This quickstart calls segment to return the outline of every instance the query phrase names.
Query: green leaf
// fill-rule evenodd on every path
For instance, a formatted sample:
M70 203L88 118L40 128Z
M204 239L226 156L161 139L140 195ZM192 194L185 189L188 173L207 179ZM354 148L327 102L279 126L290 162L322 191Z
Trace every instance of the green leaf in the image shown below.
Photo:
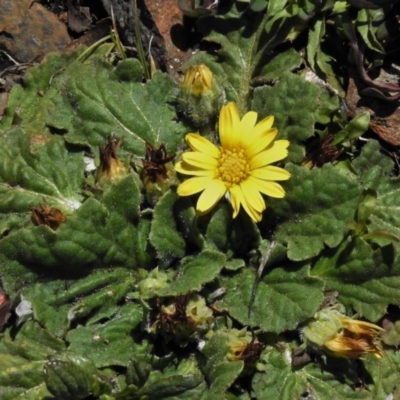
M70 152L60 137L34 136L29 135L20 128L15 128L8 131L1 136L2 157L0 163L0 211L6 219L6 213L20 213L26 216L31 214L27 206L37 206L44 201L50 205L60 209L66 213L71 213L80 207L82 199L81 192L81 186L83 182L84 165L83 160L83 152Z
M132 268L141 267L151 261L153 255L136 249L135 242L140 243L142 233L137 226L139 215L138 204L139 198L138 189L132 176L128 175L110 188L104 195L104 205L94 199L89 199L55 231L45 226L41 226L23 229L9 235L0 241L0 263L4 263L3 274L4 284L12 293L15 277L28 280L32 279L32 272L39 273L38 266L40 266L40 274L46 268L51 269L53 274L60 277L66 274L74 274L88 272L96 265L104 266L125 263Z
M268 7L267 14L268 18L274 17L274 16L286 6L287 2L287 0L272 0L268 1Z
M139 343L135 343L132 350L133 350L134 354L131 358L127 366L127 372L125 377L127 385L133 385L139 388L143 386L146 382L152 370L156 370L163 366L168 360L161 359L153 354L153 346L149 344L148 340L144 339Z
M180 395L185 393L188 397L183 397L190 399L194 395L191 391L203 383L203 376L200 374L187 374L185 375L179 375L163 377L159 375L151 384L147 384L138 391L137 395L142 397L139 398L168 399L176 399L181 398Z
M398 256L394 256L394 250L392 245L374 250L362 238L350 239L343 241L339 248L327 252L320 257L311 271L312 275L324 281L327 288L331 290L337 290L339 294L338 300L350 309L354 309L360 316L364 316L371 321L376 321L384 315L389 304L400 304L400 270L398 262Z
M203 368L205 376L209 385L209 391L207 395L207 399L214 400L221 399L224 395L225 391L232 385L242 371L244 366L243 361L228 361L226 357L229 349L227 341L228 337L222 332L213 335L201 352L203 356L207 357L207 362Z
M299 53L292 48L283 53L279 53L273 58L264 66L263 66L259 75L265 80L272 80L279 79L291 71L292 71L300 66L303 60Z
M305 155L304 146L304 141L314 134L314 128L315 120L314 113L318 106L318 99L320 92L319 87L311 83L305 81L301 77L288 73L281 78L273 87L261 87L255 89L251 109L258 112L259 120L271 114L275 119L274 125L279 131L278 139L288 139L290 142L288 160L297 163L301 162Z
M179 231L187 243L195 246L199 249L203 248L204 244L204 238L199 229L197 225L198 219L193 203L190 198L186 197L182 197L177 199L174 209L176 223Z
M352 140L357 138L366 132L369 126L370 118L370 113L366 112L364 113L359 114L355 117L346 125L345 129L348 133L348 140Z
M11 105L9 113L17 109L16 104L21 101L23 105L18 110L22 126L37 134L50 131L62 134L68 142L92 146L94 152L98 151L97 147L101 144L113 133L119 138L125 138L121 150L122 156L127 153L143 156L145 149L145 139L154 145L165 144L173 153L186 132L182 125L174 121L176 113L168 107L166 102L168 94L176 85L167 75L158 73L145 85L141 84L142 72L138 60L125 60L115 67L105 60L103 55L92 55L83 63L77 60L82 50L78 50L67 61L65 56L52 56L26 78L25 89L21 87L14 91L10 100ZM109 50L109 44L102 47ZM41 93L41 97L36 94Z
M206 238L206 247L212 249L218 250L224 252L228 249L230 236L230 233L232 229L232 209L231 205L224 203L217 205L215 210L207 227Z
M397 210L400 205L398 178L386 178L381 181L377 191L377 197L376 204L369 218L369 222L368 226L369 232L384 230L400 238L400 217L397 212ZM383 245L388 243L385 241L377 241L378 244Z
M172 263L177 258L181 258L185 255L186 244L177 228L174 216L174 208L178 195L173 191L167 191L158 202L155 208L154 213L149 240L156 250L161 266L166 267Z
M34 394L41 394L48 397L49 393L44 386L44 382L43 367L46 361L47 356L61 350L65 350L65 344L60 340L50 334L37 323L31 321L24 324L16 335L10 336L10 332L6 332L0 342L0 353L2 361L2 368L0 372L0 391L4 400L11 400L18 397L23 398L33 398Z
M12 125L21 124L30 132L41 132L45 126L46 121L48 114L54 107L53 101L55 97L60 96L60 86L62 87L65 80L62 72L67 69L73 69L76 65L76 60L85 51L85 47L81 47L74 52L67 52L63 54L55 53L49 53L46 57L45 62L36 67L28 69L24 77L24 81L23 85L14 85L10 95L5 114L0 124L0 128L7 129ZM110 44L96 47L91 53L92 56L106 55L104 54L110 50Z
M266 0L251 0L250 7L253 11L257 12L262 11L266 8L269 2Z
M317 55L320 48L321 40L325 33L325 22L323 18L319 19L316 19L313 24L309 32L309 36L307 46L307 60L310 65L311 69L315 70L315 60Z
M82 304L86 304L87 313L91 315L89 319L96 318L98 310L111 316L115 311L115 307L121 299L117 296L107 294L113 285L120 289L120 283L130 282L126 288L127 291L135 282L132 277L130 271L122 268L114 268L111 270L98 270L85 277L67 281L63 279L55 279L41 283L37 283L27 286L22 289L22 293L32 304L35 319L41 321L44 327L54 334L60 337L64 336L69 327L68 314L75 301L80 299L75 308L82 307ZM95 301L91 301L93 308L89 308L87 298L91 296L95 298L104 296L107 304L100 304L98 309ZM105 297L102 293L106 293Z
M225 266L224 268L230 271L235 271L244 267L245 267L245 263L243 259L239 259L235 258L227 261Z
M340 96L344 98L345 92L344 94L342 86L339 82L339 77L332 67L333 58L329 54L329 52L324 52L324 43L326 36L326 22L323 15L319 15L319 18L314 19L311 23L312 24L309 33L307 47L307 60L312 70L316 72L321 77L332 87L333 87Z
M284 347L285 352L272 348L267 348L264 352L260 360L265 366L265 370L261 373L256 373L253 379L252 386L254 392L258 398L267 398L283 400L288 400L300 398L307 386L307 379L303 374L292 371L292 367L290 364L290 358L285 357L285 354L289 354L291 350L287 345L282 343Z
M376 38L375 34L377 29L373 25L371 16L369 10L362 8L358 11L356 22L356 26L358 31L362 37L366 45L371 49L375 51L380 53L384 53L384 50L381 44Z
M343 239L347 231L347 224L354 219L360 193L360 189L355 181L344 175L331 165L325 165L321 168L309 170L291 164L287 169L291 172L292 176L284 186L287 193L285 199L270 200L270 206L283 222L277 229L276 238L280 243L287 243L288 251L288 257L292 260L301 261L318 255L325 245L332 248L338 246Z
M337 133L334 140L332 142L332 146L346 141L350 141L356 139L366 132L369 126L370 119L370 115L367 111L366 113L362 113L353 118L345 127L345 128Z
M97 147L113 132L117 138L124 138L124 142L121 148L122 155L126 152L140 156L144 156L146 140L156 146L162 143L173 153L187 131L178 123L174 121L175 115L166 103L167 95L175 86L172 80L165 74L156 73L154 77L144 85L139 82L120 81L114 68L106 62L98 58L88 63L78 64L63 78L67 80L63 88L68 94L55 99L55 107L54 112L49 118L46 124L68 132L64 137L68 141L73 143L86 144Z
M83 153L76 151L70 152L62 139L57 137L52 138L44 136L31 136L27 134L20 128L14 128L1 135L2 157L0 163L0 233L2 237L10 234L20 228L32 225L30 207L36 207L45 202L51 207L57 208L67 215L73 213L75 209L79 208L82 200L81 191L84 170Z
M50 356L48 361L44 367L44 376L47 388L56 398L61 398L66 400L83 399L89 396L92 392L91 388L94 382L93 374L97 371L91 360L72 353L62 352Z
M189 357L180 361L173 360L174 365L162 367L163 360L159 360L161 363L153 369L146 378L146 382L135 394L140 398L146 397L147 398L176 400L193 399L200 399L206 390L204 378L199 369L195 357Z
M115 78L121 81L132 82L141 82L143 78L143 69L141 64L139 60L134 58L130 58L126 59L120 60L117 66L113 71Z
M398 347L400 344L400 320L396 320L391 326L389 324L389 329L388 329L381 335L383 343L384 343L389 346Z
M209 250L205 250L195 257L188 257L182 260L182 264L178 276L170 285L163 288L158 291L158 296L175 296L187 293L190 291L200 291L203 284L210 282L215 279L225 264L225 255L219 252Z
M391 174L394 166L392 160L381 153L379 143L371 140L363 148L361 156L356 159L353 163L354 168L359 177L360 183L364 188L377 191L376 202L368 221L368 230L371 234L374 232L388 232L384 236L391 235L393 239L400 237L400 218L396 210L400 206L399 199L398 178L392 178ZM383 246L393 241L383 237L373 240L376 244Z
M240 16L235 3L225 15L213 15L202 17L198 22L198 28L204 36L205 41L215 43L222 48L212 55L200 52L191 58L190 64L206 64L215 75L221 79L221 83L224 87L226 91L227 99L236 102L240 113L243 114L248 110L252 91L251 80L254 76L255 72L260 66L265 64L266 42L261 40L264 29L261 13L256 16L251 25L247 24Z
M363 148L360 156L356 158L352 164L352 167L360 178L361 184L366 188L371 188L376 190L382 182L386 178L390 176L394 166L393 161L389 158L383 155L380 151L380 145L378 141L374 140L369 140L367 144Z
M256 276L253 272L248 269L243 270L234 276L224 280L224 285L227 289L225 297L218 303L218 307L229 311L230 315L244 325L257 326L269 332L274 332L278 333L290 329L295 329L298 324L305 319L311 317L317 310L323 300L323 282L309 276L309 266L300 268L275 268L267 273L262 279L258 287L249 318L249 304Z
M252 385L253 390L257 397L262 399L267 398L283 400L288 400L301 398L305 396L313 396L317 399L326 399L330 398L339 399L370 400L374 398L367 387L358 387L358 382L365 376L356 363L352 360L328 358L321 364L314 362L302 367L293 367L291 364L292 359L290 355L293 348L285 343L281 342L279 349L273 348L268 348L264 351L260 361L265 364L265 372L255 374Z
M370 355L365 362L366 371L373 377L374 385L371 385L371 394L374 399L383 398L389 398L394 394L394 399L397 397L396 392L398 389L398 378L400 374L400 358L397 350L391 349L386 349L383 359L378 359Z
M379 244L380 243L384 243L391 244L400 241L400 238L394 234L388 231L384 230L375 230L367 234L362 235L363 240L368 240L375 239L375 242Z
M142 321L142 308L136 304L129 304L120 308L114 317L110 320L103 324L97 324L89 326L81 326L68 332L67 339L70 344L69 349L82 356L89 358L95 363L96 367L101 368L118 365L124 367L132 356L134 343L131 333Z
M316 122L321 124L328 125L334 118L336 113L340 109L341 105L341 101L339 97L329 92L329 90L323 90L321 89L318 103L318 107L314 113Z
M137 281L131 277L127 277L125 281L112 284L94 293L92 293L77 302L68 312L68 321L82 320L84 317L88 325L98 322L104 319L109 318L117 312L117 304L123 299L125 295L133 290Z
M373 400L375 397L365 388L360 388L354 391L354 388L362 377L362 375L357 373L356 364L350 360L340 359L330 359L326 368L322 369L319 365L313 364L306 366L303 373L307 378L309 390L318 398L322 399L329 398L364 400Z
M366 223L368 219L373 211L376 205L377 194L375 190L371 189L366 189L368 190L364 190L360 198L360 201L358 206L357 215L357 222L362 224Z

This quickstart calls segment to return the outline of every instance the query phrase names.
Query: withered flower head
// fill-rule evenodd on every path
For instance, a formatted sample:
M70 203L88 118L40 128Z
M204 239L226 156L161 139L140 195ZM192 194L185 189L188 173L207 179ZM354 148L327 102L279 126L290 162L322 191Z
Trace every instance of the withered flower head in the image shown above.
M206 304L204 298L203 298L197 294L188 293L188 294L175 297L173 303L166 306L162 305L160 308L160 312L159 317L153 326L153 329L158 328L162 331L167 333L178 342L186 342L189 338L198 336L202 332L208 330L214 321L212 311Z
M183 324L188 326L193 325L193 321L186 313L186 311L189 294L181 295L176 297L172 305L166 306L162 305L160 309L160 314L159 323L161 328L171 333L176 333L176 328L177 324Z
M308 151L305 158L302 163L302 165L309 169L316 167L321 167L325 164L335 161L339 157L343 150L331 144L335 136L331 134L328 134Z
M100 146L100 165L99 169L98 178L105 177L111 181L115 181L127 174L128 170L118 158L117 153L119 149L123 142L123 138L117 140L114 133L108 138L105 146Z
M51 229L56 230L66 219L65 215L58 209L50 207L45 201L39 207L35 207L31 206L29 208L32 212L31 219L32 223L36 226L43 225L48 225Z
M378 358L383 358L383 353L380 344L380 334L384 329L374 324L367 322L349 318L332 309L325 309L317 313L307 326L303 329L303 338L307 344L328 354L336 357L359 358L364 354L371 353Z
M168 156L166 146L162 143L158 149L150 143L146 141L145 146L145 157L146 158L142 159L143 165L143 176L146 180L147 177L151 182L162 181L168 178L168 171L165 165L175 157L175 154Z
M265 344L256 341L256 337L254 333L252 333L251 340L250 342L249 332L246 330L237 331L236 329L232 329L230 333L228 341L229 347L229 353L227 357L229 361L236 361L241 360L245 362L246 366L252 366L259 358L262 352L265 348Z

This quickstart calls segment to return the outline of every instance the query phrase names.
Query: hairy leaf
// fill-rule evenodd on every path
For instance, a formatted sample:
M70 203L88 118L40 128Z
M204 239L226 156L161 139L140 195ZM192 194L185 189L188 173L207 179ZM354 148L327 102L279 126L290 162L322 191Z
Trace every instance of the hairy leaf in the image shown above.
M256 277L254 273L247 268L224 282L227 291L222 301L218 302L219 307L229 311L230 315L245 325L258 326L267 331L278 333L290 329L295 329L298 324L305 319L311 317L317 310L323 300L323 282L309 276L308 266L300 269L276 268L266 274L261 280L256 293L254 303L249 311L251 295Z
M287 243L288 249L288 257L292 260L300 261L316 256L321 252L325 245L332 248L338 246L343 239L348 229L347 224L355 218L360 191L356 182L342 174L331 165L325 165L319 169L308 170L299 166L291 165L287 168L293 175L285 185L287 193L285 198L270 202L271 209L284 221L278 228L276 236L277 240L282 243Z

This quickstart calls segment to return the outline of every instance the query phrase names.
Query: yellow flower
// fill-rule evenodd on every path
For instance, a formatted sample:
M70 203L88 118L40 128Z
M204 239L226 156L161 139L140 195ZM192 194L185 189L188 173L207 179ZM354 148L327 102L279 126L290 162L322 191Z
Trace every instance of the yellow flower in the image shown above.
M179 173L196 176L182 183L178 188L178 196L189 196L202 191L197 203L197 210L201 215L209 212L226 193L233 207L233 219L237 216L241 206L255 222L261 221L261 215L266 205L261 193L276 198L283 198L286 194L281 185L275 182L290 179L290 173L282 168L269 165L275 162L284 159L288 153L287 148L290 143L286 140L274 141L278 131L272 127L274 119L271 115L256 124L257 113L253 111L248 112L241 120L235 103L231 102L221 108L219 122L219 133L221 146L217 147L199 134L189 133L186 137L186 141L193 151L184 153L180 162L175 167Z
M202 64L201 65L191 66L188 67L185 73L184 80L182 84L183 89L195 96L199 96L212 89L213 74L206 65Z
M307 344L317 348L335 357L358 358L365 354L370 353L379 358L383 358L383 353L379 345L380 340L379 335L384 329L374 324L367 322L353 319L346 317L335 310L330 309L326 309L316 313L312 320L303 331L303 337Z

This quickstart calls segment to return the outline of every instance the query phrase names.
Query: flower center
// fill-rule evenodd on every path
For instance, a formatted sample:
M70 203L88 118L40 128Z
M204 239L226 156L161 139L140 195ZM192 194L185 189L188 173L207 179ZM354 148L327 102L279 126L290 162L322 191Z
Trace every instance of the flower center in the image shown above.
M222 180L228 188L238 184L247 178L249 174L249 167L247 158L244 150L240 148L236 148L230 149L221 148L220 150L221 154L218 163L217 172L216 177Z

